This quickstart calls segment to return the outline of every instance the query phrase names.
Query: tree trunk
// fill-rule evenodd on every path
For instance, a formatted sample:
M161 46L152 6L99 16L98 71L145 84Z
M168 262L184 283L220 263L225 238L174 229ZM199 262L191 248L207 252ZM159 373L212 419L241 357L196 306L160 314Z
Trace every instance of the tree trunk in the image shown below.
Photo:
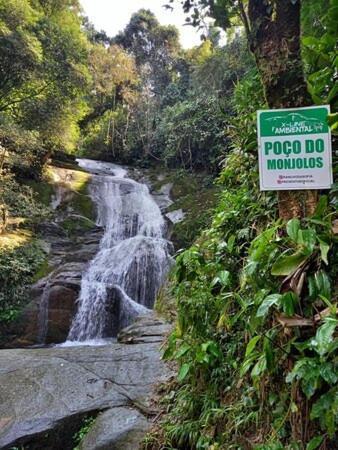
M249 0L248 13L250 24L250 48L254 55L261 77L267 102L270 108L291 108L311 105L311 98L308 93L303 71L300 42L300 20L301 4L300 0L276 0L275 11L272 7L271 2L264 0ZM279 216L284 219L289 219L293 217L302 217L313 214L317 201L317 191L278 191Z

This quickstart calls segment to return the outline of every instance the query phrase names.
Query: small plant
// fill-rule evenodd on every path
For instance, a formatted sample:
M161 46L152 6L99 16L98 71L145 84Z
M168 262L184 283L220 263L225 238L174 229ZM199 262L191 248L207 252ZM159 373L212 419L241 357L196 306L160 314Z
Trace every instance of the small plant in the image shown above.
M73 441L75 445L73 450L79 450L79 445L87 434L94 423L96 419L96 415L95 417L89 417L85 418L82 422L81 428L75 433L73 437Z

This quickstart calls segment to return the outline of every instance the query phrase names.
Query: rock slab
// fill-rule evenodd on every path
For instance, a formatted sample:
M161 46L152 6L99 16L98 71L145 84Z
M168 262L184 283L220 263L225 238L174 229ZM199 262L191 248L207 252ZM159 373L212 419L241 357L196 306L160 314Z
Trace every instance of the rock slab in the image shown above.
M112 440L118 442L124 435L127 440L139 439L147 430L146 419L139 416L139 404L147 404L155 384L165 381L170 375L170 371L161 359L159 348L160 339L156 342L144 342L131 345L112 343L102 346L57 347L40 349L12 349L0 351L0 449L7 449L21 445L26 449L67 450L74 431L74 423L89 413L110 410L110 417L120 417L119 421L109 429L106 420L107 414L98 419L97 427L107 428L107 436L101 437L112 446L101 448L122 449L134 448L117 446ZM149 321L146 326L138 327L138 332L146 337L148 328L153 335L153 325ZM119 415L115 408L123 408L123 414ZM158 320L154 319L154 326L159 327ZM135 423L135 428L130 424Z
M80 446L80 450L137 450L140 442L147 431L150 427L149 421L138 411L132 408L120 407L109 410L99 415L89 432L84 439Z

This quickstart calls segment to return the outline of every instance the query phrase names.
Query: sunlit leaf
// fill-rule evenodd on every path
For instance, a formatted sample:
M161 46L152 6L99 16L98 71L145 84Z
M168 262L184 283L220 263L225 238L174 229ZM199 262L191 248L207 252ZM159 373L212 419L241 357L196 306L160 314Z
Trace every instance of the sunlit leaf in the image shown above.
M282 295L280 294L271 294L265 298L260 306L257 311L256 316L258 317L262 317L266 316L269 311L270 307L276 304L278 304L282 297Z

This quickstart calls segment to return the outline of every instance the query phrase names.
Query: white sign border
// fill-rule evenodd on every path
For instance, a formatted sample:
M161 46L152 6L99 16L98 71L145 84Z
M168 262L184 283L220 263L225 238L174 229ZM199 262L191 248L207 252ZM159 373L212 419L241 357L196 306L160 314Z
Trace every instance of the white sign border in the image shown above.
M257 110L257 128L258 146L259 168L260 190L263 191L276 191L285 190L289 191L302 190L319 190L323 189L327 190L332 188L333 182L333 171L332 152L332 148L329 153L329 157L330 179L329 178L330 187L326 186L320 186L312 187L308 186L300 187L296 187L291 189L287 186L270 188L264 187L263 182L263 164L261 152L261 139L262 137L260 131L260 115L264 112L283 111L296 111L300 109L311 109L326 108L330 115L330 105L314 105L316 106L304 107L291 108L277 109L271 109ZM329 142L332 142L331 130L329 126L328 134Z

